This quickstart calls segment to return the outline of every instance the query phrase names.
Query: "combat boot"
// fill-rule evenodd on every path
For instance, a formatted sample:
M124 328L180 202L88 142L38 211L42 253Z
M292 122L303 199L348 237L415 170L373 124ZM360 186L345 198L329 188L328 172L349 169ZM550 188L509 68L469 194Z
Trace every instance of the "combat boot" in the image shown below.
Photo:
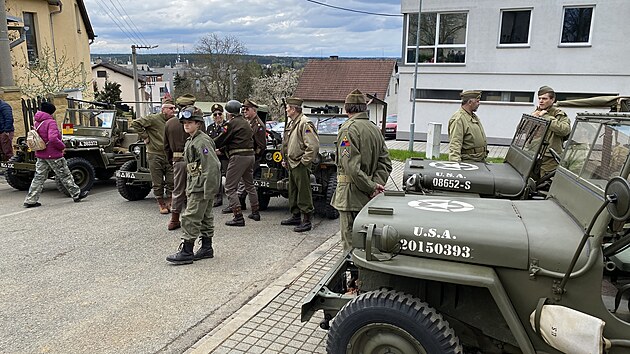
M260 221L261 217L260 216L259 210L259 206L252 206L252 212L248 215L248 219L249 218L256 221Z
M159 208L160 214L168 214L169 212L169 211L166 205L165 200L161 197L156 198Z
M232 209L234 216L233 220L227 221L225 224L228 226L245 226L245 221L240 207L236 207Z
M171 212L172 204L172 197L168 197L167 199L166 197L165 203L166 207L169 212Z
M189 264L193 263L194 259L194 255L193 251L194 245L194 241L183 241L180 245L178 252L172 255L166 257L167 261L172 263L175 265L180 265Z
M233 212L232 208L229 206L227 206L221 210L221 213L224 214L229 214Z
M171 216L171 220L169 222L167 226L168 230L173 230L177 229L181 227L180 218L179 220L180 214L181 213L174 211L173 211Z
M201 243L201 247L199 248L197 252L194 253L194 260L198 260L208 258L213 258L214 256L214 251L212 247L212 239L211 237L207 238L205 237L201 237L203 238L200 238Z
M301 218L300 213L295 213L297 214L294 214L289 218L281 221L281 225L300 225L301 221Z
M247 210L246 203L246 195L239 195L238 197L240 204L241 210Z
M213 204L213 207L217 207L222 205L223 203L223 197L221 196L219 197L215 197Z
M292 230L295 232L303 232L311 230L312 226L311 222L312 214L313 213L304 213L303 216L302 222Z

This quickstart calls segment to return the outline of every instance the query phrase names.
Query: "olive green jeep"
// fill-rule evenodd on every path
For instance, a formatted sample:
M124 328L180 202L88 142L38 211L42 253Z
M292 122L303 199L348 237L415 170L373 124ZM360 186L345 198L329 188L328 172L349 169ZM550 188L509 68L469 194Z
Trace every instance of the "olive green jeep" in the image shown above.
M354 222L353 249L339 261L307 296L302 306L302 321L308 320L319 310L324 311L320 327L328 330L327 353L481 353L572 354L603 353L618 354L630 352L630 234L630 113L584 113L577 116L546 198L537 200L481 198L474 194L420 195L393 191L377 196L364 207Z

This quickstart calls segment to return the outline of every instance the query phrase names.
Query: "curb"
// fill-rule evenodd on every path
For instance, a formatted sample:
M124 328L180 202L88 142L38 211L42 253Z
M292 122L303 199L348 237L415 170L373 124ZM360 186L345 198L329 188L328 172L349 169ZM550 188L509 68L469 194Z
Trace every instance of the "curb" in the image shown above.
M270 303L297 278L302 274L325 253L331 250L340 239L340 231L333 235L316 249L295 265L243 306L236 312L229 317L190 347L185 353L188 354L206 354L211 353L242 326Z

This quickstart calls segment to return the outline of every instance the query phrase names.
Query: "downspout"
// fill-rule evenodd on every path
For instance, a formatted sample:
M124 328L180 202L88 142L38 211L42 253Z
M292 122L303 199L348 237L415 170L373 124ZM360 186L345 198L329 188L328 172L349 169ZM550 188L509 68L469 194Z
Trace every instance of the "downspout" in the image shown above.
M55 66L54 71L55 69L56 81L58 87L59 85L59 71L57 65L58 65L56 49L55 40L54 27L53 20L53 16L62 12L63 5L61 0L48 0L48 4L51 6L58 6L59 10L51 12L50 11L49 18L51 34L51 40Z

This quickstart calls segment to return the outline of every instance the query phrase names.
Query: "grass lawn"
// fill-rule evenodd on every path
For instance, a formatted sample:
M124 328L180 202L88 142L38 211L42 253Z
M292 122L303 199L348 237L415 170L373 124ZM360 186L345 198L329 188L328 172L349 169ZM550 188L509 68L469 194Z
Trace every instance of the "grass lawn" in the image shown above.
M407 150L390 149L389 151L391 160L401 161L405 161L409 158L413 157L426 158L426 156L424 152L409 151ZM492 163L504 163L504 158L487 158L486 161ZM448 154L441 154L437 160L444 161L448 161Z

